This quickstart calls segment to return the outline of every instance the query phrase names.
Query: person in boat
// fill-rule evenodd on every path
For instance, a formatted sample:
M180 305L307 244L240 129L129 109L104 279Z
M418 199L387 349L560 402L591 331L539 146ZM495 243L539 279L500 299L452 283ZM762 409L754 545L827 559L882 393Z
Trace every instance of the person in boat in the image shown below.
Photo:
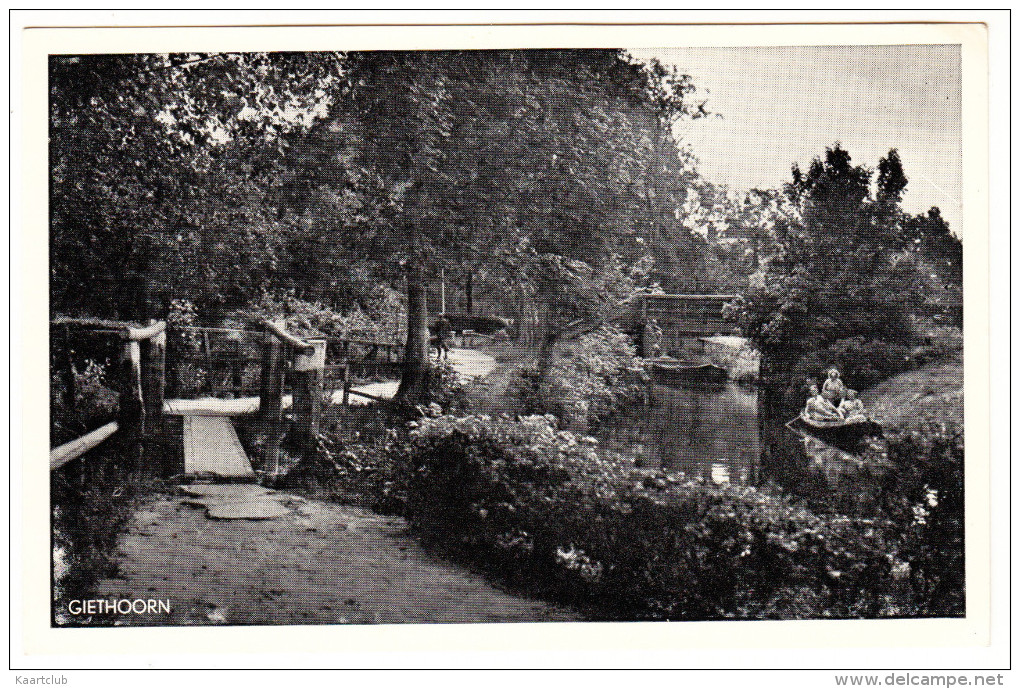
M811 420L818 421L841 421L844 419L839 412L838 408L834 405L820 393L817 383L810 386L810 396L807 400L804 411L805 417Z
M823 384L821 394L832 406L840 405L846 393L846 388L840 377L840 372L835 368L831 368L827 374L827 378Z
M851 389L847 389L845 397L838 407L838 411L845 421L850 422L867 421L867 418L864 407L863 402L857 398L857 392Z

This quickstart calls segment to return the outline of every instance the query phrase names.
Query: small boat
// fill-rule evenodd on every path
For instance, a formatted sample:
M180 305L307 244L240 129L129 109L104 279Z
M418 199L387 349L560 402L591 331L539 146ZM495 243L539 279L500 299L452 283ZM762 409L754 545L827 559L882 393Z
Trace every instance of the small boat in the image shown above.
M661 377L666 379L673 378L680 380L687 380L691 379L721 381L726 379L727 375L726 369L710 363L698 363L679 360L672 357L664 356L646 360L646 364L649 369Z
M843 420L824 421L812 419L803 413L787 423L786 427L799 435L810 435L826 441L856 441L866 437L882 436L882 429L879 424L869 419Z

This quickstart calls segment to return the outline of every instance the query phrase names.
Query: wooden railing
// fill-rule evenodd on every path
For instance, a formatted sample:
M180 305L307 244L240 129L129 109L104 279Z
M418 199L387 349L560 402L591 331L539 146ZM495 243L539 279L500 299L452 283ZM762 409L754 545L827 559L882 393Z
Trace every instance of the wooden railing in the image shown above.
M261 324L265 330L260 397L260 418L267 437L263 452L263 469L272 477L279 472L280 441L284 431L282 408L284 381L287 361L291 364L293 375L293 404L297 441L303 453L312 450L317 437L322 404L326 345L325 339L303 340L287 332L283 323L266 321Z
M112 421L77 439L53 449L50 453L50 471L58 469L69 462L80 457L112 436L119 428L118 421Z
M78 319L62 318L51 323L55 328L62 329L65 337L64 365L61 367L65 385L65 401L69 410L75 410L76 390L76 378L70 354L71 329L80 329L103 334L118 334L122 341L119 365L115 379L115 387L118 394L118 418L72 441L50 450L50 469L54 470L80 457L118 432L125 438L131 453L140 457L143 444L147 437L154 437L161 426L165 383L166 322L153 322L146 326L136 326L130 323L93 319Z
M190 393L225 392L259 394L259 420L266 437L261 460L263 469L273 475L279 470L280 442L285 430L283 397L289 381L297 442L303 452L314 448L321 416L327 370L334 385L339 381L343 405L348 406L350 394L377 400L381 398L351 389L352 375L391 373L403 364L404 344L353 338L301 338L288 331L281 321L262 321L253 329L238 329L172 326L174 366L177 372L184 363L205 367L199 383L187 385ZM120 352L113 379L118 398L117 419L51 451L51 470L78 458L116 434L141 454L143 442L161 428L167 380L167 324L161 321L142 326L118 321L62 318L52 322L56 334L62 330L66 341L64 355L55 360L65 383L64 395L67 408L74 411L76 376L70 353L73 332L120 336ZM326 367L327 348L335 364ZM173 381L179 388L183 385L176 374ZM249 364L257 365L257 373L248 368Z

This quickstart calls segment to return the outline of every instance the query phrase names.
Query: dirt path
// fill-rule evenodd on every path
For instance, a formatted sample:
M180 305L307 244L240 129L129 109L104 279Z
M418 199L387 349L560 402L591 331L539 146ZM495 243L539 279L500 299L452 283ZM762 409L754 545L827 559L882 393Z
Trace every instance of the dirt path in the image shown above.
M272 497L287 508L287 515L268 520L214 519L186 496L155 496L142 503L117 543L118 578L101 581L97 599L169 599L172 612L118 616L116 624L137 625L284 624L568 621L578 619L573 613L542 602L520 598L495 588L480 576L430 555L409 535L403 519L382 517L364 510L277 493Z
M497 365L496 359L487 354L473 349L451 348L449 352L448 360L451 366L465 384L469 385L475 380L484 378L490 374ZM352 389L370 394L383 399L390 399L395 396L399 385L399 381L387 381L367 384ZM370 403L370 399L352 395L349 401L351 405L364 405ZM342 397L342 393L334 393L334 400L338 402Z

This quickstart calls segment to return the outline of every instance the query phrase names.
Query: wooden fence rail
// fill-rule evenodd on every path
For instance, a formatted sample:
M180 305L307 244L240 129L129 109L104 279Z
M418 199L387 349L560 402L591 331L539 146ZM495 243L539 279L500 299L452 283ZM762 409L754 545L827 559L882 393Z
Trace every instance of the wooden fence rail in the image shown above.
M74 410L75 374L70 354L72 328L79 328L94 332L119 335L122 342L120 362L115 384L118 394L118 418L70 442L53 449L50 454L50 469L55 470L80 457L118 432L127 437L128 447L140 460L143 443L148 439L155 437L161 428L165 377L166 322L154 320L144 327L119 321L63 318L50 323L61 330L65 338L65 355L61 366L65 380L65 400L69 409Z
M120 428L118 422L112 421L97 429L72 441L50 450L50 471L58 469L69 462L77 459L109 438Z
M295 440L302 452L313 451L319 429L327 368L333 383L339 373L345 407L351 394L379 401L380 397L351 390L352 371L389 371L404 361L404 344L353 338L301 338L288 331L282 321L263 321L257 330L174 326L175 342L186 333L192 342L204 343L204 350L191 355L175 351L175 365L187 360L204 363L212 376L225 364L244 367L248 363L258 362L259 422L266 437L261 459L263 471L274 476L280 469L280 442L285 431L283 398L286 379L292 384ZM65 352L53 360L65 381L64 397L68 410L74 410L76 377L72 355L73 335L85 331L94 334L119 336L121 344L113 385L118 395L117 419L51 451L51 469L56 469L80 457L115 434L124 439L135 460L139 460L146 441L156 438L162 431L167 373L167 323L155 320L144 326L126 322L96 319L59 318L51 323L54 332L64 336ZM232 341L237 350L214 352L209 334ZM326 366L327 348L339 364ZM246 387L244 381L233 381L238 393ZM213 390L226 389L213 382ZM253 348L245 352L242 342Z

